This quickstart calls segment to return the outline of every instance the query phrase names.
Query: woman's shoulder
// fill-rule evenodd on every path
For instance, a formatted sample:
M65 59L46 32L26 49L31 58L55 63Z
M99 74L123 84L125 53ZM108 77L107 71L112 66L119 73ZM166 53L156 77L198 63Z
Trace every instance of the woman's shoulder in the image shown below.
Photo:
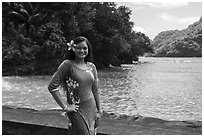
M59 65L61 66L65 66L70 65L71 61L69 60L65 60Z
M63 63L68 64L72 63L71 62L71 60L67 59L63 61Z
M95 64L91 62L87 62L88 65L92 68L96 69L96 68Z
M95 64L91 62L87 62L87 64L91 66L95 66Z

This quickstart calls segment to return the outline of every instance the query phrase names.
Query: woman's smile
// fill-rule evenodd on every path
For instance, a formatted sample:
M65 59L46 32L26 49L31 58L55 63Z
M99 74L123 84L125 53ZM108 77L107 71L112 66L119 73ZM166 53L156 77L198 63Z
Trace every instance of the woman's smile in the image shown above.
M63 61L59 66L59 68L52 77L50 82L48 88L53 97L58 104L67 115L66 116L69 124L68 126L69 130L68 134L73 135L96 135L98 126L100 122L102 111L100 103L99 81L98 78L97 71L95 66L92 62L92 54L91 45L89 41L84 37L79 36L66 45L68 45L68 58ZM62 87L62 90L66 93L67 101L63 99L59 90L59 87ZM80 69L74 69L78 67ZM70 127L71 124L71 129Z
M82 43L78 43L75 48L75 55L80 58L85 58L88 54L88 47L86 43L87 42L80 42Z

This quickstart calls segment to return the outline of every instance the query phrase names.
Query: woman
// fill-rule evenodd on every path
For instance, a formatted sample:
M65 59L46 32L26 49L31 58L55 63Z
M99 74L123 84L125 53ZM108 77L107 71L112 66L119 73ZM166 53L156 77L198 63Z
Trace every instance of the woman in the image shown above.
M85 135L89 135L96 134L96 131L100 117L101 117L102 112L100 104L99 83L97 72L95 65L91 62L92 60L91 45L88 40L84 37L80 37L82 36L76 38L68 44L69 55L68 60L64 60L60 65L58 69L53 76L49 84L48 89L57 103L67 114L71 122L71 134ZM62 99L58 89L61 85L67 93L67 102L65 103Z

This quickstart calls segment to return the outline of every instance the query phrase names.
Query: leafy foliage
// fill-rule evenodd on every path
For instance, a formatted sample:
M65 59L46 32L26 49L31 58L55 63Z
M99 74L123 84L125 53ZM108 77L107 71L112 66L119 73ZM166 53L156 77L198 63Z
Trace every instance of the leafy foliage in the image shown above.
M43 25L38 29L37 36L38 40L37 41L38 45L41 45L38 52L35 57L36 62L36 66L35 68L37 72L41 74L51 73L57 68L49 68L49 69L44 66L46 66L50 67L51 66L57 66L62 60L63 56L65 53L67 49L66 44L66 40L64 36L63 38L63 33L60 23L50 22Z
M155 56L159 56L178 57L201 57L202 55L202 18L199 18L201 19L197 22L193 23L193 24L188 26L188 28L180 31L177 30L165 31L158 34L153 41L152 44L155 50Z
M3 74L5 75L9 74L14 75L41 74L51 74L55 71L57 67L62 61L67 50L66 43L77 36L81 35L87 37L93 45L93 50L94 62L98 68L108 67L110 64L115 65L119 65L122 63L132 63L133 60L137 60L137 56L142 55L146 52L152 52L152 49L150 45L150 39L142 33L132 31L134 23L130 21L131 10L127 7L123 6L117 8L115 3L111 2L54 2L50 3L46 2L3 2L2 9L3 48L2 47L3 52L2 56L3 60Z

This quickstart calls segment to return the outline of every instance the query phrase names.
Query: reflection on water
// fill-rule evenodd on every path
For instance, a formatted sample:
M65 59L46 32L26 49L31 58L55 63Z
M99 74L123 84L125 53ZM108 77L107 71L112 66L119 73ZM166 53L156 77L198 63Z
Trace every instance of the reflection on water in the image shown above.
M202 113L202 78L201 74L202 69L201 58L140 58L141 62L136 65L123 65L122 68L113 68L112 71L108 70L99 72L100 76L102 92L102 102L104 107L107 111L111 111L120 114L125 114L132 115L139 114L145 116L149 116L156 117L169 120L201 120L202 116L201 111Z
M147 116L160 118L168 120L202 120L202 74L202 58L140 58L141 62L131 65L124 65L120 68L113 68L99 71L99 75L101 91L102 106L105 111L119 114L134 115L139 114L143 116ZM49 76L37 76L33 77L4 77L2 80L2 94L3 98L2 105L8 105L22 107L27 107L35 109L44 109L59 108L47 89L48 83L51 77Z

